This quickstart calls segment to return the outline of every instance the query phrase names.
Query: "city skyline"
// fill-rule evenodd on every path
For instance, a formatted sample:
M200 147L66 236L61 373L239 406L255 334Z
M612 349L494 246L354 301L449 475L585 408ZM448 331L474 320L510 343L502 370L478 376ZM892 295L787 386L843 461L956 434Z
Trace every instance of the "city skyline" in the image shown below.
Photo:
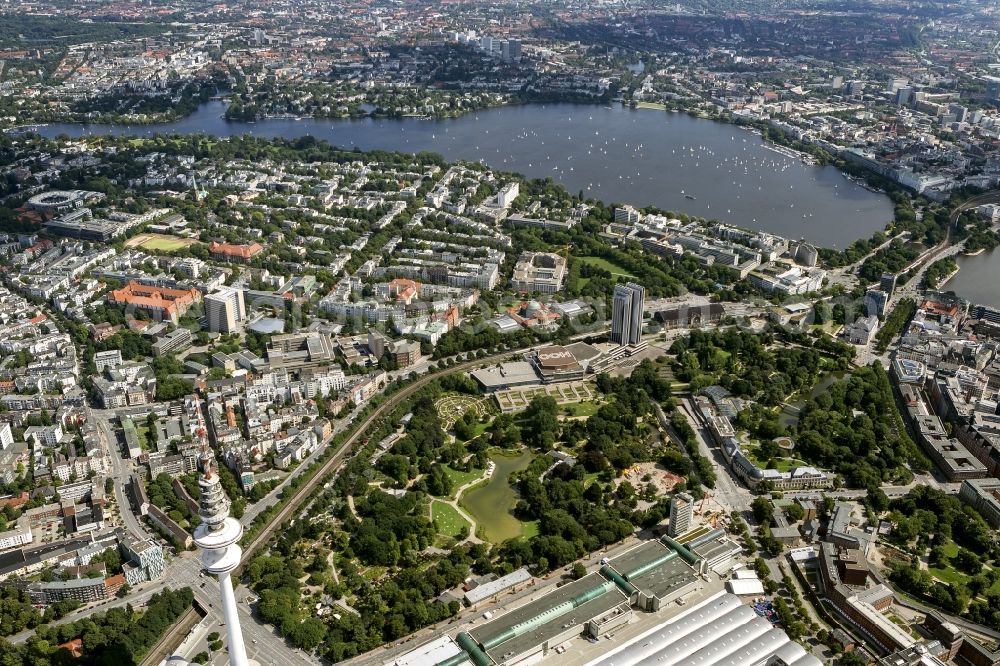
M1000 504L1000 299L991 287L1000 277L1000 6L987 0L956 3L650 0L426 4L167 0L151 6L13 0L0 10L0 606L0 662L22 665L130 663L431 666L637 666L653 661L691 666L1000 666Z

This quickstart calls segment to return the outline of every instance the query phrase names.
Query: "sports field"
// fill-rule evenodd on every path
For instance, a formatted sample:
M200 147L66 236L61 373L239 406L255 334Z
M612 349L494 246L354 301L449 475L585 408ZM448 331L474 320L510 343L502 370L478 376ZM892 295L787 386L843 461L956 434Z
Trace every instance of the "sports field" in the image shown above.
M126 247L132 248L137 247L148 250L166 252L173 252L190 246L200 241L155 233L143 233L131 238L125 243Z

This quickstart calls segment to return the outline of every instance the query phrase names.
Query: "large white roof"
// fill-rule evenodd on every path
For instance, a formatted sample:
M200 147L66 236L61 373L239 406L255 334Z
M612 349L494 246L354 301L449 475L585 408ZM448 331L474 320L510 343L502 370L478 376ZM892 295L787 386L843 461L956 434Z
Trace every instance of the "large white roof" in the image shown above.
M783 631L773 627L731 593L720 593L622 646L591 662L586 666L755 666L766 663L771 657L778 657L789 666L820 666L821 662L789 639ZM759 583L759 581L737 579L729 583Z

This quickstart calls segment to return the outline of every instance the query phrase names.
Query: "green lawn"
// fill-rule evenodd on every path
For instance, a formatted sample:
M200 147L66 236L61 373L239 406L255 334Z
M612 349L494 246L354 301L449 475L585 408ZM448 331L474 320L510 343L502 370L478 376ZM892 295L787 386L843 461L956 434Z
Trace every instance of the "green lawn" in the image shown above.
M950 584L956 582L968 583L972 577L951 566L945 569L941 569L932 567L928 567L928 571L934 578ZM949 542L943 548L946 555L950 558L955 557L959 551L959 546L954 542ZM986 593L1000 593L1000 580L987 589Z
M142 450L146 450L150 449L149 436L149 427L137 425L136 431L137 431L139 443Z
M933 577L945 582L950 583L960 582L965 583L969 582L969 577L953 568L943 569L928 567L928 571Z
M478 479L482 476L483 470L475 470L468 472L459 471L454 469L451 466L447 465L443 468L446 475L451 478L453 487L452 497L454 496L454 492L463 485Z
M522 522L522 539L529 540L537 536L540 532L539 521L528 521L526 522Z
M591 416L595 414L603 403L591 400L573 403L559 405L560 414L576 417L587 416Z
M774 457L775 465L775 469L780 472L788 472L798 467L808 465L804 461L792 458ZM749 446L744 449L749 459L763 469L767 464L767 460L761 460L759 456L759 448L756 446Z
M439 500L432 500L431 505L431 516L441 534L451 537L457 537L463 528L471 528L470 524L464 519L454 507Z
M642 101L638 101L636 104L636 109L653 109L663 111L666 109L665 105L662 103L658 103Z
M476 438L485 433L491 424L487 423L478 422L473 425L473 437L471 437L469 441Z
M582 263L591 265L611 272L613 276L622 276L630 278L634 278L635 276L622 267L601 257L585 256L580 256L575 258Z

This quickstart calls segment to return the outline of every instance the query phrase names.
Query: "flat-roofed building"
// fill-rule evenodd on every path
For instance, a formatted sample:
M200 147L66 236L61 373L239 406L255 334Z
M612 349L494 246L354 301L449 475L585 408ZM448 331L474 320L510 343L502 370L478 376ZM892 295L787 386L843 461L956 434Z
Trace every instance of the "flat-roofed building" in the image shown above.
M386 661L383 666L434 666L445 663L461 654L463 649L449 636L443 635L403 654Z
M715 572L720 575L732 569L738 557L742 552L742 547L723 533L719 534L714 531L703 537L694 540L686 544L691 552L703 560L707 569Z
M532 581L532 576L524 567L511 573L491 581L483 583L465 592L464 599L467 606L474 606L482 601L493 598L504 592L512 592Z
M523 292L555 293L562 289L566 271L567 263L565 258L557 254L526 251L521 254L515 266L510 286L516 291Z
M671 498L668 529L668 534L672 537L676 537L684 534L691 529L691 525L693 518L693 511L694 501L692 496L686 493L682 492L676 494Z
M1000 529L1000 479L992 478L967 479L962 482L959 493L960 499L973 507L986 521L993 529Z
M419 362L421 358L420 343L413 340L405 339L392 342L389 349L397 368L401 369L412 366Z
M612 323L610 341L622 345L633 345L638 344L641 338L645 291L643 286L630 282L624 285L616 285L613 294Z
M107 368L113 368L123 364L123 360L120 349L113 349L112 350L100 351L94 353L94 363L98 373L102 373Z
M83 578L64 581L56 581L29 584L27 591L34 602L48 605L68 599L73 599L83 603L87 603L108 598L104 578Z
M178 327L159 338L152 345L153 354L158 357L178 352L193 344L194 337L190 330L182 327Z
M32 542L32 532L29 518L25 515L17 519L12 526L8 525L9 529L0 533L0 551L27 545Z
M605 576L609 576L622 588L619 578L611 574L612 569L626 584L623 591L632 595L630 599L636 607L649 612L654 612L669 604L684 598L702 587L697 570L674 549L658 540L651 540L643 543L610 560L602 572Z
M481 626L472 629L466 634L459 634L459 645L474 641L476 652L491 659L498 666L504 666L532 659L543 659L554 648L569 639L578 636L591 620L600 620L615 609L621 609L619 615L625 617L631 614L628 598L615 584L595 572L569 583L535 600L502 615Z
M705 305L687 305L656 311L653 315L653 319L663 325L665 329L686 328L695 328L720 322L725 314L725 307L718 303L710 303Z
M208 329L213 332L230 333L238 331L246 317L246 310L243 289L228 287L219 291L206 295L204 300Z
M284 369L299 368L312 365L332 364L335 360L335 348L330 336L317 332L297 333L273 336L269 342L267 348L268 361L272 369Z
M44 227L51 233L76 239L100 242L108 242L124 233L128 226L120 222L104 219L96 219L86 215L67 214L67 215L45 222ZM82 213L82 209L76 213Z
M144 540L138 539L122 531L119 535L119 543L123 556L128 562L129 566L125 568L126 579L130 585L134 586L142 582L156 579L163 573L164 565L163 549L152 540Z
M531 363L520 361L499 364L496 366L474 370L469 374L482 387L484 391L491 392L529 386L536 386L542 384L542 379L535 367Z
M571 351L565 347L557 345L551 345L540 349L531 357L531 363L535 366L545 383L582 380L584 376L584 370Z

